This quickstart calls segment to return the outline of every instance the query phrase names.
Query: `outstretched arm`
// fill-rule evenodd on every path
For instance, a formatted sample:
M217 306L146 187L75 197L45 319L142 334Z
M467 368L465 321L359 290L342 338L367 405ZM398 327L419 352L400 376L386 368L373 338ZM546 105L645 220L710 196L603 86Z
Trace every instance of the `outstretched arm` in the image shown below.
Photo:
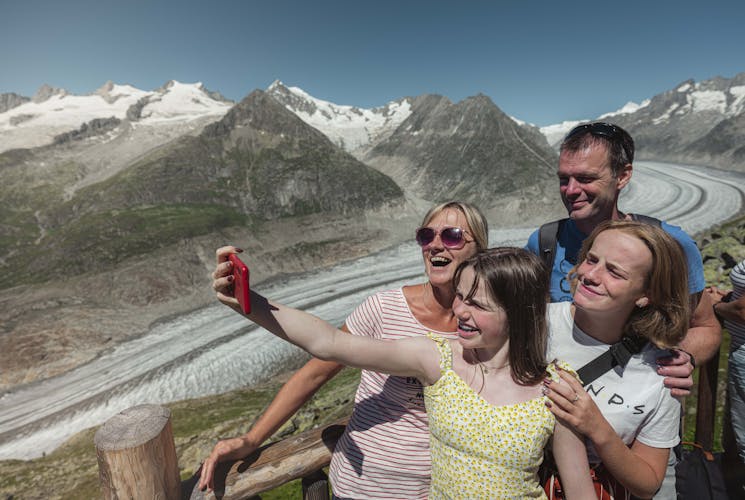
M651 498L659 488L664 478L670 449L666 448L653 448L636 440L629 449L604 417L595 403L574 377L562 371L560 372L561 382L546 381L548 389L547 395L551 400L550 409L563 423L576 432L589 438L607 470L635 496L642 498Z
M260 326L277 336L300 347L320 359L334 361L347 365L394 375L416 377L424 384L431 384L439 378L439 353L434 342L424 337L407 338L395 341L386 341L347 334L319 318L308 313L273 302L251 290L251 312L245 316Z
M432 383L439 378L439 353L434 343L425 337L404 339L393 342L379 340L347 334L319 318L308 313L273 302L252 290L250 291L251 312L244 316L279 337L300 347L320 359L338 362L347 365L394 375L416 377L425 384ZM231 245L217 249L217 266L213 276L213 287L219 300L243 315L237 301L232 295L231 285L233 279L230 269L229 254L241 251Z
M224 461L240 459L252 453L270 437L304 404L312 397L315 392L338 373L344 365L331 361L323 361L313 357L300 369L296 372L280 390L274 399L248 432L242 436L221 440L214 447L209 457L205 460L200 469L199 490L214 489L214 472L217 464ZM213 273L213 287L220 301L231 307L237 312L241 313L237 300L232 296L231 283L228 277L232 271L228 256L232 253L238 253L242 250L232 246L225 246L216 251L216 267ZM341 330L348 333L347 325L342 325Z
M308 313L273 302L252 290L250 294L251 312L244 316L279 337L300 347L320 359L394 375L416 377L425 384L435 382L439 377L439 353L434 343L427 338L413 338L400 340L395 343L347 334L324 321ZM239 313L243 314L232 292L232 283L231 264L228 259L229 255L241 251L235 247L227 246L218 249L216 253L217 264L213 276L213 287L219 300Z

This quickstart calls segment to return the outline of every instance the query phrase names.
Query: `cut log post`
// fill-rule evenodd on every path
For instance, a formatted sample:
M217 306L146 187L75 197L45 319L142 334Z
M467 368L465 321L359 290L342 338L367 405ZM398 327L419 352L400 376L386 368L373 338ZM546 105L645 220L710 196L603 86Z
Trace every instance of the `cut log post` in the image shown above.
M140 405L125 410L108 420L96 433L94 439L98 459L100 484L104 499L180 499L180 480L169 409L156 405Z

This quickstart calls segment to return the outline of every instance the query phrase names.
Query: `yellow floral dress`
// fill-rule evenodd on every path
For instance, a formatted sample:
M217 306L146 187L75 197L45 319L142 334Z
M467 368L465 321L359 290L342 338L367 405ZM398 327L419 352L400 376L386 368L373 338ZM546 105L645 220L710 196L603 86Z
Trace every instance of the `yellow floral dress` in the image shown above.
M478 498L499 499L547 498L537 479L537 471L543 459L543 449L554 430L555 418L545 405L547 397L543 396L516 404L495 406L487 402L452 370L452 353L448 339L429 335L437 343L440 353L441 378L433 385L424 388L425 403L429 421L432 474L429 498L474 499ZM553 365L549 365L548 372L552 378L559 378ZM562 369L569 367L562 363Z

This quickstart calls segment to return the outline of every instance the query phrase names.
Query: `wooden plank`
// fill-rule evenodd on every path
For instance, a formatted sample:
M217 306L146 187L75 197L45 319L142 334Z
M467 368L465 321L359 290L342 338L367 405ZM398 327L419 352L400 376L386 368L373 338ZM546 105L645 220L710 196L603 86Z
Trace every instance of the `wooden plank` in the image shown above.
M205 494L194 488L198 481L194 477L182 484L192 491L185 491L185 497L194 500L219 498L223 500L246 499L296 479L310 477L329 464L335 444L344 431L348 417L334 423L305 432L265 446L244 459L229 463L220 464L216 469L214 479L215 491Z
M713 450L714 434L714 426L716 413L718 372L719 362L719 350L718 350L711 360L699 367L698 392L696 418L695 441L701 445L707 450Z

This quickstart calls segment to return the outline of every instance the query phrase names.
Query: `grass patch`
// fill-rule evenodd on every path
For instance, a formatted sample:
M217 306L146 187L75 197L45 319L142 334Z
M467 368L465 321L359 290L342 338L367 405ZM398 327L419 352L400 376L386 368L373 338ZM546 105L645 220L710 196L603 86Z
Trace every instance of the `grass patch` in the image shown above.
M130 208L83 216L61 227L50 231L38 245L31 245L8 259L7 263L0 276L0 289L26 283L35 283L102 270L133 257L147 254L156 249L171 245L182 240L209 233L217 228L251 224L251 220L243 214L224 206L208 205L166 205L160 206Z

